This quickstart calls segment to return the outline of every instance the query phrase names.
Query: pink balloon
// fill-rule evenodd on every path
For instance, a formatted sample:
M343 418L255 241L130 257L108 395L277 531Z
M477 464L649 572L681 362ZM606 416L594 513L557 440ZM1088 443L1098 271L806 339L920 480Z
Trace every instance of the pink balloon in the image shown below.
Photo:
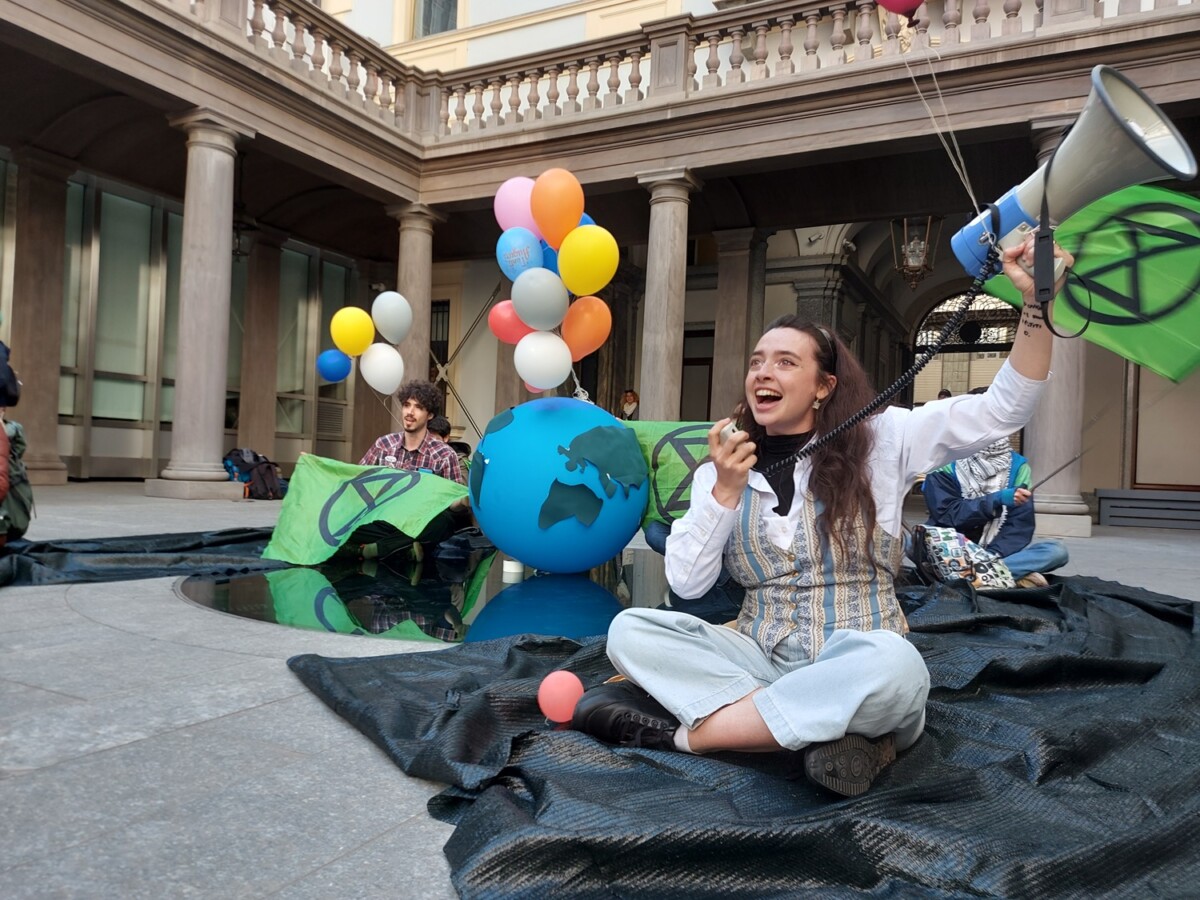
M921 4L922 0L879 0L879 5L890 12L908 17L912 16Z
M557 670L547 675L540 684L537 695L537 699L539 707L548 720L558 723L570 722L577 703L584 693L584 685L574 673L564 670Z
M540 394L545 392L544 389L536 387L531 385L527 382L523 382L525 389L529 392L535 394Z
M502 230L506 231L514 226L529 229L539 240L543 237L532 215L530 199L535 182L530 178L521 176L508 179L502 184L495 196L493 206L495 217Z

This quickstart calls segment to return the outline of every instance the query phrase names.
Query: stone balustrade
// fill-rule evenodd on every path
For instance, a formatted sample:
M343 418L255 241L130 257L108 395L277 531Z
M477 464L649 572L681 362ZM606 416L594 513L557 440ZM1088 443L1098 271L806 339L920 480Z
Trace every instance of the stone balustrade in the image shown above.
M823 78L849 67L861 67L901 58L923 65L930 58L990 56L1015 40L1035 41L1042 30L1094 32L1098 26L1158 14L1158 7L1192 6L1175 0L1011 0L926 0L909 20L885 10L873 0L843 0L820 3L786 0L737 6L703 17L684 15L648 23L639 30L450 72L425 72L402 63L306 0L245 0L245 35L255 54L277 66L306 76L346 106L365 112L418 143L448 142L501 129L538 129L565 117L597 116L647 105L675 105L686 100L735 99L734 91L765 80ZM191 14L208 24L243 5L243 0L190 0ZM148 0L175 9L189 0ZM889 68L887 78L906 77Z

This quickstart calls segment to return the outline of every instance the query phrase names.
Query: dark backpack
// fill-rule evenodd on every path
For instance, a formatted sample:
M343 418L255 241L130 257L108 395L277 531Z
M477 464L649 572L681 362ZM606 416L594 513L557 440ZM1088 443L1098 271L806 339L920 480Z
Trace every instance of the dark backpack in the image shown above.
M222 461L232 480L243 482L243 496L249 499L272 500L281 499L286 492L285 482L280 478L277 466L266 457L248 448L236 448L228 452Z
M26 441L22 427L17 423L5 423L4 427L9 433L10 446L9 459L9 493L0 504L0 533L6 534L8 540L15 540L24 536L34 512L34 503L32 489L23 460L23 455L26 448Z

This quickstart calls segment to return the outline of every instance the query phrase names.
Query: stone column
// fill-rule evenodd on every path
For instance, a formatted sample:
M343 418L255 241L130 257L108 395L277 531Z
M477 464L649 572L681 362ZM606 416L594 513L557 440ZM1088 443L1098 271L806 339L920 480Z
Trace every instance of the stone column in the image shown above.
M752 240L750 250L750 302L746 351L747 360L765 329L766 266L769 237L775 232L759 229Z
M753 227L714 232L718 250L717 290L711 394L709 414L714 420L728 415L743 398L746 360L746 345L749 338L751 244L755 234Z
M1034 482L1080 454L1082 435L1085 348L1081 339L1056 339L1054 343L1050 381L1032 418L1026 427L1023 451L1031 466ZM1077 459L1034 491L1037 534L1057 536L1090 536L1092 524L1090 512L1080 493L1081 463ZM1063 137L1062 127L1037 128L1035 123L1034 139L1037 145L1039 165L1045 162Z
M187 162L180 277L179 344L170 461L159 479L146 481L146 495L191 499L241 496L240 484L230 482L223 466L225 410L231 283L234 176L237 140L254 136L253 130L212 111L199 109L171 119L171 124L187 131Z
M685 313L687 222L691 191L701 188L701 182L685 168L638 175L638 181L651 193L642 349L640 368L640 417L647 420L677 421L680 411Z
M36 151L17 152L17 184L13 295L10 337L11 363L22 381L20 404L7 415L22 424L28 443L24 458L31 484L66 484L68 473L57 449L66 230L66 181L76 168L73 162Z
M413 320L410 332L398 347L404 362L405 380L428 379L430 367L430 342L432 286L433 240L434 225L446 219L427 205L416 203L407 203L388 207L387 214L399 221L399 257L397 267L397 289L409 302L413 311Z
M840 331L841 321L840 308L841 276L837 266L818 264L805 267L800 277L793 280L793 289L796 296L795 312L798 316Z
M275 459L277 372L279 333L279 300L281 252L280 236L262 235L254 244L249 261L243 325L242 361L237 446L253 448L271 459Z

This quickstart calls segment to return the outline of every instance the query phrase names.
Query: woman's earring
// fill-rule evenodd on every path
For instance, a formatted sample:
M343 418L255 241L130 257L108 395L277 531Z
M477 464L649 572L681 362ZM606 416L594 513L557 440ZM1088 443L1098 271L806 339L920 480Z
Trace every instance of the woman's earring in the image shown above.
M821 407L821 402L820 398L815 398L811 407L815 410L819 410Z

